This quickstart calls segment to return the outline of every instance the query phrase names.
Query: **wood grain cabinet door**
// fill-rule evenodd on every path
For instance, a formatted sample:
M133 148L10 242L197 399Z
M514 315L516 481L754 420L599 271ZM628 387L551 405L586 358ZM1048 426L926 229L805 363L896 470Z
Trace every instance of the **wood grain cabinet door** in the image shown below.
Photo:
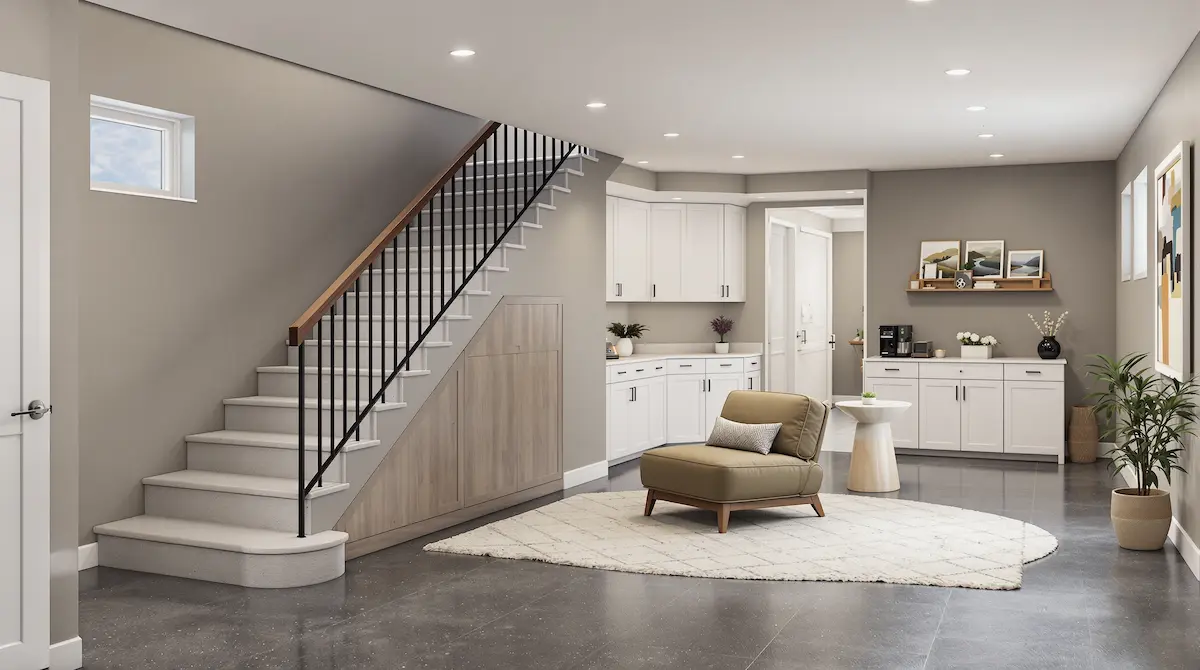
M464 430L461 456L464 491L464 504L468 506L506 495L517 491L517 456L515 451L514 424L515 395L513 391L515 355L468 357L466 361L466 391L464 399Z
M517 490L523 490L559 478L561 470L561 445L560 370L558 352L551 351L516 355L513 378L514 434L517 457Z
M559 316L561 306L557 304L509 304L504 307L504 354L514 354L559 351L561 347L560 340L561 326Z

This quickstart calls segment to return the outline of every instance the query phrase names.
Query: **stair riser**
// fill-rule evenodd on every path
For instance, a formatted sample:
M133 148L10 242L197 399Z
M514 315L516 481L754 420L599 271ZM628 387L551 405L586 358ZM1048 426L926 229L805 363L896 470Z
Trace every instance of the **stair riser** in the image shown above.
M489 149L488 162L476 165L472 164L467 167L468 172L477 169L481 172L489 175L499 173L516 173L529 172L542 169L541 165L534 165L532 161L527 165L524 160L509 162L497 162L495 157L497 152L493 149ZM563 170L570 169L582 172L584 167L584 159L579 156L567 157L562 166ZM508 141L512 146L514 138L510 136ZM482 158L482 150L478 155Z
M469 189L464 192L459 184L453 194L438 195L431 201L435 211L440 210L441 204L444 200L447 208L477 207L481 209L490 209L496 207L516 207L530 201L553 204L556 191L550 188L543 189L541 193L534 196L534 187L503 193L472 193ZM501 189L506 187L499 185Z
M322 583L341 576L345 569L344 544L317 551L295 554L247 554L207 548L109 536L99 536L100 565L110 567L255 588L291 588Z
M370 361L382 369L394 369L394 361L403 359L407 343L401 342L399 351L393 350L392 345L374 347L373 359L369 361L368 347L360 346L359 351L355 352L352 342L344 353L341 346L324 345L320 365L324 367L342 367L346 365L353 368L358 366L361 359L361 366L367 366ZM427 370L427 353L423 347L414 354L409 367L413 370ZM314 344L305 347L305 366L318 366L318 346ZM288 365L299 365L298 347L289 347Z
M428 315L431 299L436 309L440 309L443 297L440 291L432 293L427 292L421 295L400 295L396 296L384 295L380 290L375 295L361 294L347 297L350 314L360 313L364 315L390 316L396 313L397 307L400 314L416 315L419 307L423 315ZM471 297L461 293L447 313L454 314L469 315Z
M507 172L492 174L484 174L481 168L477 174L472 174L472 169L468 166L465 177L459 177L455 179L455 188L462 189L464 184L468 191L475 187L476 182L480 183L478 188L495 189L523 187L528 183L533 184L541 184L545 177L545 172L539 171L535 173L525 172ZM567 188L570 187L570 174L563 169L551 176L550 184Z
M289 397L296 397L298 393L299 373L275 372L259 372L258 377L259 395ZM320 396L324 398L343 398L343 375L339 373L332 376L327 372L321 375L305 373L305 396L314 399L318 397L318 376L320 385ZM357 387L358 398L365 400L378 390L385 376L377 372L369 383L367 374L356 375L352 370L345 387L350 398L354 400ZM403 398L403 380L398 375L386 391L384 401L389 402L401 402Z
M435 276L430 268L413 268L411 272L394 274L390 270L385 273L375 270L373 286L370 286L365 273L359 280L359 292L384 292L396 290L415 293L433 290L441 292L441 267L440 262L435 269L438 274ZM466 289L488 291L488 270L482 268L467 285ZM489 261L488 265L492 267L504 267L497 258L493 257L496 262ZM453 290L449 283L450 271L446 273L448 291ZM462 269L456 273L461 284L462 278ZM435 279L437 284L432 283Z
M282 531L297 531L298 509L296 500L213 491L145 485L145 507L147 515L212 522ZM312 501L305 502L306 512L306 533L308 529Z
M449 227L445 232L444 239L441 230L431 231L427 230L422 233L420 241L414 233L408 243L411 249L419 246L426 247L438 247L444 244L462 245L467 244L489 244L494 242L497 232L503 230L503 223L496 226L484 225L463 227L458 225L452 231ZM526 231L533 231L538 229L524 226L516 225L504 239L505 243L524 244ZM406 241L405 236L401 236L397 245L398 249L403 253ZM391 266L391 255L388 259L389 269Z
M295 407L270 407L247 405L225 405L225 429L235 430L298 434L298 413ZM340 437L344 432L343 426L353 423L353 407L345 411L347 419L343 422L343 409L335 408L331 417L329 408L322 408L322 432L328 434L331 419L333 423L332 432ZM305 433L314 436L317 432L317 409L314 407L305 409ZM375 439L375 428L373 416L369 414L364 420L360 428L358 438L367 440Z
M204 443L187 443L188 469L296 479L298 472L297 455L295 449L288 449ZM324 482L345 482L344 454L339 454L325 473ZM306 476L310 477L317 471L318 463L317 452L309 449L306 453ZM329 445L327 438L323 457L328 458Z
M430 328L427 315L423 321L417 321L414 314L412 320L369 320L365 317L359 321L353 318L347 319L345 323L339 318L323 322L320 334L321 339L350 340L349 349L354 347L354 340L361 340L360 348L364 348L367 341L392 341L397 333L401 341L418 339L422 331ZM428 339L436 341L447 341L447 321L443 319L435 323L429 331ZM318 334L314 328L314 337ZM364 351L364 360L368 360ZM440 310L440 305L433 306Z
M466 268L468 271L484 260L485 255L495 238L490 230L486 239L481 236L479 245L474 245L472 239L454 239L453 245L441 246L432 243L427 239L423 241L424 250L419 252L415 247L406 251L402 243L398 249L398 256L402 261L400 270L394 270L393 255L390 248L384 254L387 272L403 274L406 268L410 271L423 271L428 266ZM507 266L509 248L502 245L495 249L486 260L487 264ZM377 260L374 269L382 269L382 262ZM511 239L505 238L505 242L514 243ZM462 269L457 272L461 279Z

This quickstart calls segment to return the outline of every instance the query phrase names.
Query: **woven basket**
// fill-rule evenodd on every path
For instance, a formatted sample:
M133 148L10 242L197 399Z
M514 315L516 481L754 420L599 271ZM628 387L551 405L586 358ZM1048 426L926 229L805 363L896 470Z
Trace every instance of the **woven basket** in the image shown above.
M1071 462L1080 463L1092 463L1096 461L1099 441L1099 430L1093 406L1079 405L1072 407L1069 431L1068 449Z

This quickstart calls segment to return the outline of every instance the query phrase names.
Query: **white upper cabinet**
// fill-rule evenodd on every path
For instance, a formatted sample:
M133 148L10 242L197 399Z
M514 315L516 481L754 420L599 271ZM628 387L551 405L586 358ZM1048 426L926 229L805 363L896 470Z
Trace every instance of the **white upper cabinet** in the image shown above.
M725 288L725 302L744 302L746 298L746 274L745 267L746 245L746 209L726 204L724 208L724 224L723 233L724 241L723 272Z
M724 235L724 209L722 205L690 204L686 206L686 221L684 229L684 256L683 269L684 297L688 302L721 302L724 298L723 250L725 242Z
M733 205L664 203L648 204L609 196L607 203L607 301L619 302L745 302L746 210Z
M616 253L615 236L618 199L607 195L606 200L606 301L612 302L618 299L614 268Z
M617 199L613 239L613 289L616 294L614 301L635 302L649 302L651 291L649 276L650 261L649 244L650 207L647 203Z
M685 206L681 204L652 204L649 232L651 301L678 302L683 301L683 248L685 221Z

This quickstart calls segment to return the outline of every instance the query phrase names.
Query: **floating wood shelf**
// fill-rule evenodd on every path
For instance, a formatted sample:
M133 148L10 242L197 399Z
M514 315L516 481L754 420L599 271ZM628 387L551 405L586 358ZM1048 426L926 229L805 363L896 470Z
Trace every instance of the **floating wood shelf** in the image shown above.
M994 281L998 286L993 289L979 289L975 288L963 289L955 288L955 278L931 279L922 279L917 272L910 275L910 282L919 282L920 288L907 288L908 293L971 293L975 294L990 293L1031 292L1053 292L1051 273L1043 270L1043 276L1039 278L978 278L974 281Z

